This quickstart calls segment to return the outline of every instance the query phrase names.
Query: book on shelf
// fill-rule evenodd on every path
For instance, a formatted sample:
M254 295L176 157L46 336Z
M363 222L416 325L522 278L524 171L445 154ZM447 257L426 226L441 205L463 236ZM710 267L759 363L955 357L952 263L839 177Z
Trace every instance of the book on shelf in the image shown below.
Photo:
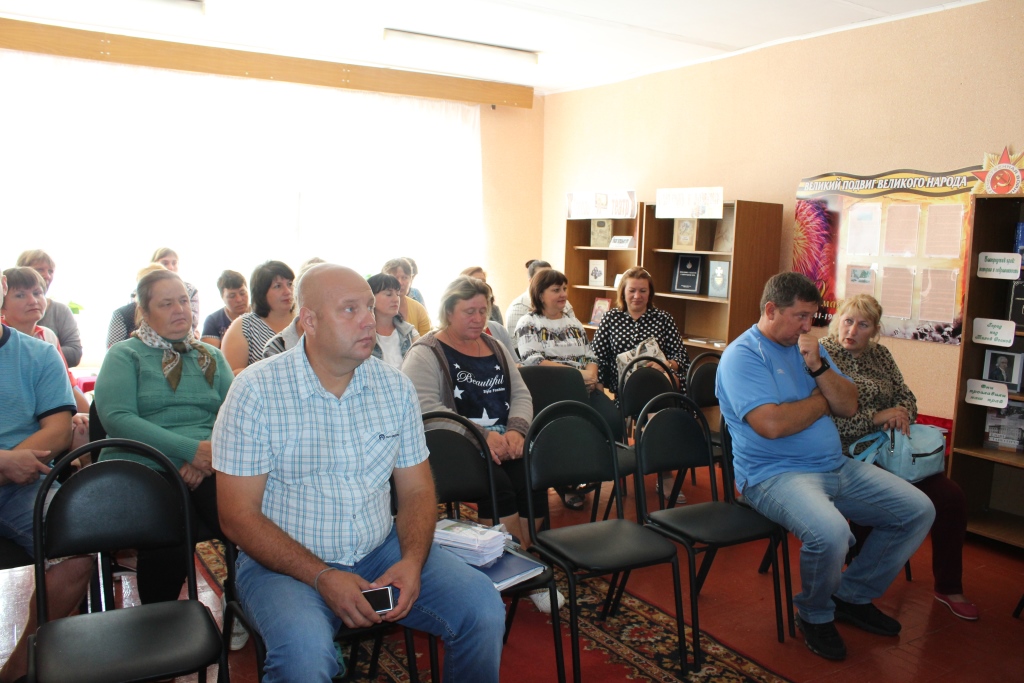
M596 298L593 306L591 318L589 324L597 326L600 325L603 318L610 308L611 306L611 299L607 298Z
M606 285L606 274L607 260L589 260L588 277L588 282L589 286L593 286L602 287Z
M983 446L1008 451L1024 452L1024 402L1008 401L1007 406L1003 408L989 408L986 416L985 431Z
M701 256L682 254L677 257L676 270L673 277L671 291L674 293L697 294L700 292L701 274Z
M1024 331L1024 279L1018 279L1008 285L1010 290L1008 299L1009 301L1008 306L1007 319L1012 321L1016 324L1016 328L1018 332Z
M546 565L528 554L517 549L511 544L506 544L504 553L499 557L484 565L475 567L489 577L496 589L500 591L539 575L546 569Z
M708 292L708 297L724 298L728 298L729 294L729 276L730 262L726 261L710 260L709 265Z
M591 222L590 246L600 248L608 248L612 237L612 221L607 219L593 219Z
M677 218L674 225L672 249L690 251L696 249L696 244L698 225L698 219L694 218Z
M1024 255L1024 219L1017 222L1016 231L1015 249L1017 253Z

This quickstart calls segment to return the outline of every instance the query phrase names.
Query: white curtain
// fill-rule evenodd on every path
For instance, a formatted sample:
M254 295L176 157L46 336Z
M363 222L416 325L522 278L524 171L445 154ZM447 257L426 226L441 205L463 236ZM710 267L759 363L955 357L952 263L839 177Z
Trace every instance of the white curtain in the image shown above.
M54 257L58 268L50 294L55 300L79 303L86 364L101 362L108 319L114 308L127 302L137 273L158 246L171 246L180 256L180 274L199 288L203 318L221 305L215 283L220 271L233 268L248 277L255 265L270 258L284 261L294 268L313 255L372 274L391 256L412 256L422 270L416 284L424 293L433 318L441 290L463 267L479 263L483 252L479 108L450 102L102 63L0 50L0 268L11 267L22 249L43 248Z

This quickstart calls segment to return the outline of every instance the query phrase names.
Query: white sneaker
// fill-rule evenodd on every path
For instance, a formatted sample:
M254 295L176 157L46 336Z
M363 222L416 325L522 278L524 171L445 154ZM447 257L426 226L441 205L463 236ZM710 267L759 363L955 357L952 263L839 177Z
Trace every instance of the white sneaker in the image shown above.
M249 638L249 634L242 625L239 619L235 618L233 622L230 640L230 651L236 651L241 650L246 644Z
M550 596L548 590L544 589L536 592L529 595L529 597L539 612L546 614L551 614ZM560 610L565 604L565 597L558 591L556 591L558 609Z

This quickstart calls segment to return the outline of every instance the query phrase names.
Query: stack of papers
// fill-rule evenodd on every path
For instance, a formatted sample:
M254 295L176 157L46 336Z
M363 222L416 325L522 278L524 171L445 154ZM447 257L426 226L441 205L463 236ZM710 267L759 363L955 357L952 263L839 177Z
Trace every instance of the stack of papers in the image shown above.
M478 566L491 562L501 556L504 549L505 536L502 532L475 523L462 520L445 519L437 522L435 529L434 539L441 546L452 552L471 565Z

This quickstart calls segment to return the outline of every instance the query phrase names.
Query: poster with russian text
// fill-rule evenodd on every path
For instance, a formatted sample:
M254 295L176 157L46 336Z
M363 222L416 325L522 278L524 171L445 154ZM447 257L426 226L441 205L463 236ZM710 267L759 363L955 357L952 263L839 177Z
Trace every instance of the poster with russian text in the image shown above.
M814 325L827 326L841 300L854 294L871 294L883 304L883 334L892 337L957 345L961 343L964 287L972 194L1006 194L1020 192L1024 153L1012 155L1007 147L1000 153L984 153L982 164L944 172L903 169L868 175L833 172L802 179L797 192L793 247L793 269L810 277L818 286L824 301Z

